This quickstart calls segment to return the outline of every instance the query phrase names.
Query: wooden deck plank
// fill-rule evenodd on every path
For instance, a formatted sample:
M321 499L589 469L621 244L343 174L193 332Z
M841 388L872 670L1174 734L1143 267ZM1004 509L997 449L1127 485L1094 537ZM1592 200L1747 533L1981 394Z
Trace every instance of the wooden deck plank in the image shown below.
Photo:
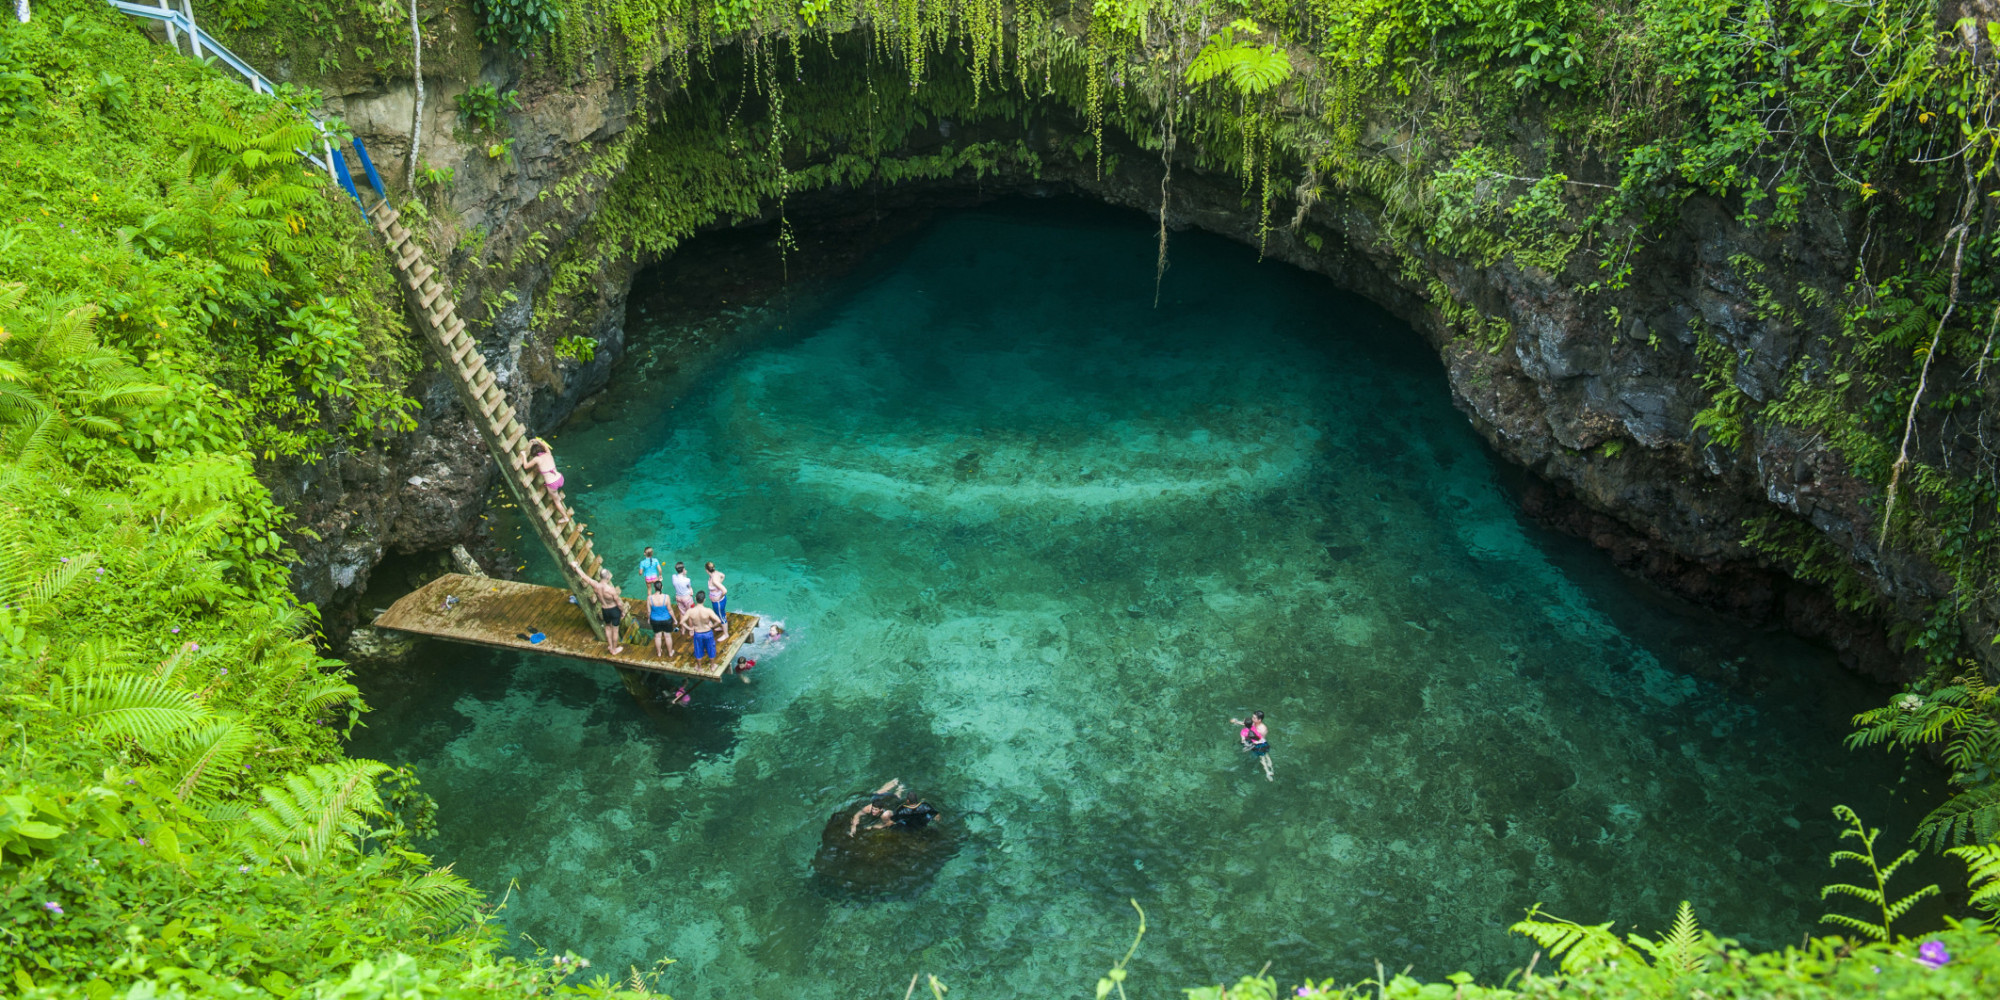
M578 608L567 590L491 578L446 574L405 596L372 621L375 627L484 646L608 663L623 667L702 680L720 680L760 619L753 615L729 612L729 638L720 644L715 660L698 662L691 657L692 643L677 633L675 657L654 659L650 633L633 629L633 622L644 622L648 613L643 600L626 598L625 653L610 657L583 617L597 610ZM525 636L538 630L546 636L542 643L530 643ZM446 598L457 599L448 609Z

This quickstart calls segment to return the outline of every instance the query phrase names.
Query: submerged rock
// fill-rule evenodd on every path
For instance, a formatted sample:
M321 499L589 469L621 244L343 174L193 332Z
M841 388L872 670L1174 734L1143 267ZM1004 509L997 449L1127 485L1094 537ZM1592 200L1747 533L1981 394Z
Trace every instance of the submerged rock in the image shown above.
M964 825L946 817L915 831L896 827L859 831L852 836L848 835L853 814L868 800L859 797L833 813L823 831L821 845L812 862L814 890L837 899L876 900L907 898L921 892L962 846Z

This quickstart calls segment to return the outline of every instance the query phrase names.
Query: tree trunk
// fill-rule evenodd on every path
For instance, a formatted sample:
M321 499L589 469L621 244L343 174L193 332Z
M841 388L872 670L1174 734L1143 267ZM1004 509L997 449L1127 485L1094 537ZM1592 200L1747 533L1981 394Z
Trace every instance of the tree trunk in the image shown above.
M416 191L418 157L421 134L421 127L424 99L421 62L421 33L418 15L417 0L410 0L410 20L413 38L413 77L415 94L408 164L408 185L412 192Z

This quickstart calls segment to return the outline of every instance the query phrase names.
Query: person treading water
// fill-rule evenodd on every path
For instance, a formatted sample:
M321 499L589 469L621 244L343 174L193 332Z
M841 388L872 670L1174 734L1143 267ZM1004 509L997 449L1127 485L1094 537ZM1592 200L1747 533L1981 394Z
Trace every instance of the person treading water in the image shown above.
M1249 720L1231 718L1231 723L1240 727L1239 737L1244 749L1258 759L1268 780L1273 780L1273 766L1269 754L1268 728L1265 724L1263 711L1254 711Z
M864 818L877 818L884 821L869 828L874 829L891 822L897 794L904 789L899 779L893 778L870 794L869 801L861 806L855 813L849 829L849 836L855 836Z

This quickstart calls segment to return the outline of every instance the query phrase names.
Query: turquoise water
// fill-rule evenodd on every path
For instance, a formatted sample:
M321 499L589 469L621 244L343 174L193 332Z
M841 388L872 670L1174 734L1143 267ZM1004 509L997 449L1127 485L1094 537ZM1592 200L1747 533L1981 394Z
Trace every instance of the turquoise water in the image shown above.
M1767 945L1797 939L1817 918L1838 801L1899 832L1911 811L1897 765L1840 748L1846 716L1882 695L1847 679L1828 653L1787 637L1749 631L1651 596L1581 545L1523 524L1509 498L1508 477L1450 405L1440 367L1405 326L1323 282L1217 240L1178 236L1159 309L1153 309L1153 235L1144 220L1057 204L948 215L787 309L738 308L742 348L713 367L671 367L689 333L635 306L634 350L610 406L619 416L555 439L578 506L634 596L639 546L728 572L733 607L787 623L783 645L758 644L754 684L707 685L685 710L638 702L601 666L432 644L409 672L363 679L377 708L356 752L416 765L443 810L436 854L496 897L511 884L509 928L610 970L675 957L662 986L679 997L897 995L920 968L967 997L1055 996L1083 992L1130 941L1134 898L1151 917L1132 980L1147 997L1257 970L1360 978L1375 967L1500 975L1531 951L1504 928L1533 902L1570 917L1662 929L1685 897L1712 928ZM833 886L812 868L829 814L892 776L944 808L953 848L929 878L873 897ZM1231 715L1269 713L1275 781L1238 749Z

